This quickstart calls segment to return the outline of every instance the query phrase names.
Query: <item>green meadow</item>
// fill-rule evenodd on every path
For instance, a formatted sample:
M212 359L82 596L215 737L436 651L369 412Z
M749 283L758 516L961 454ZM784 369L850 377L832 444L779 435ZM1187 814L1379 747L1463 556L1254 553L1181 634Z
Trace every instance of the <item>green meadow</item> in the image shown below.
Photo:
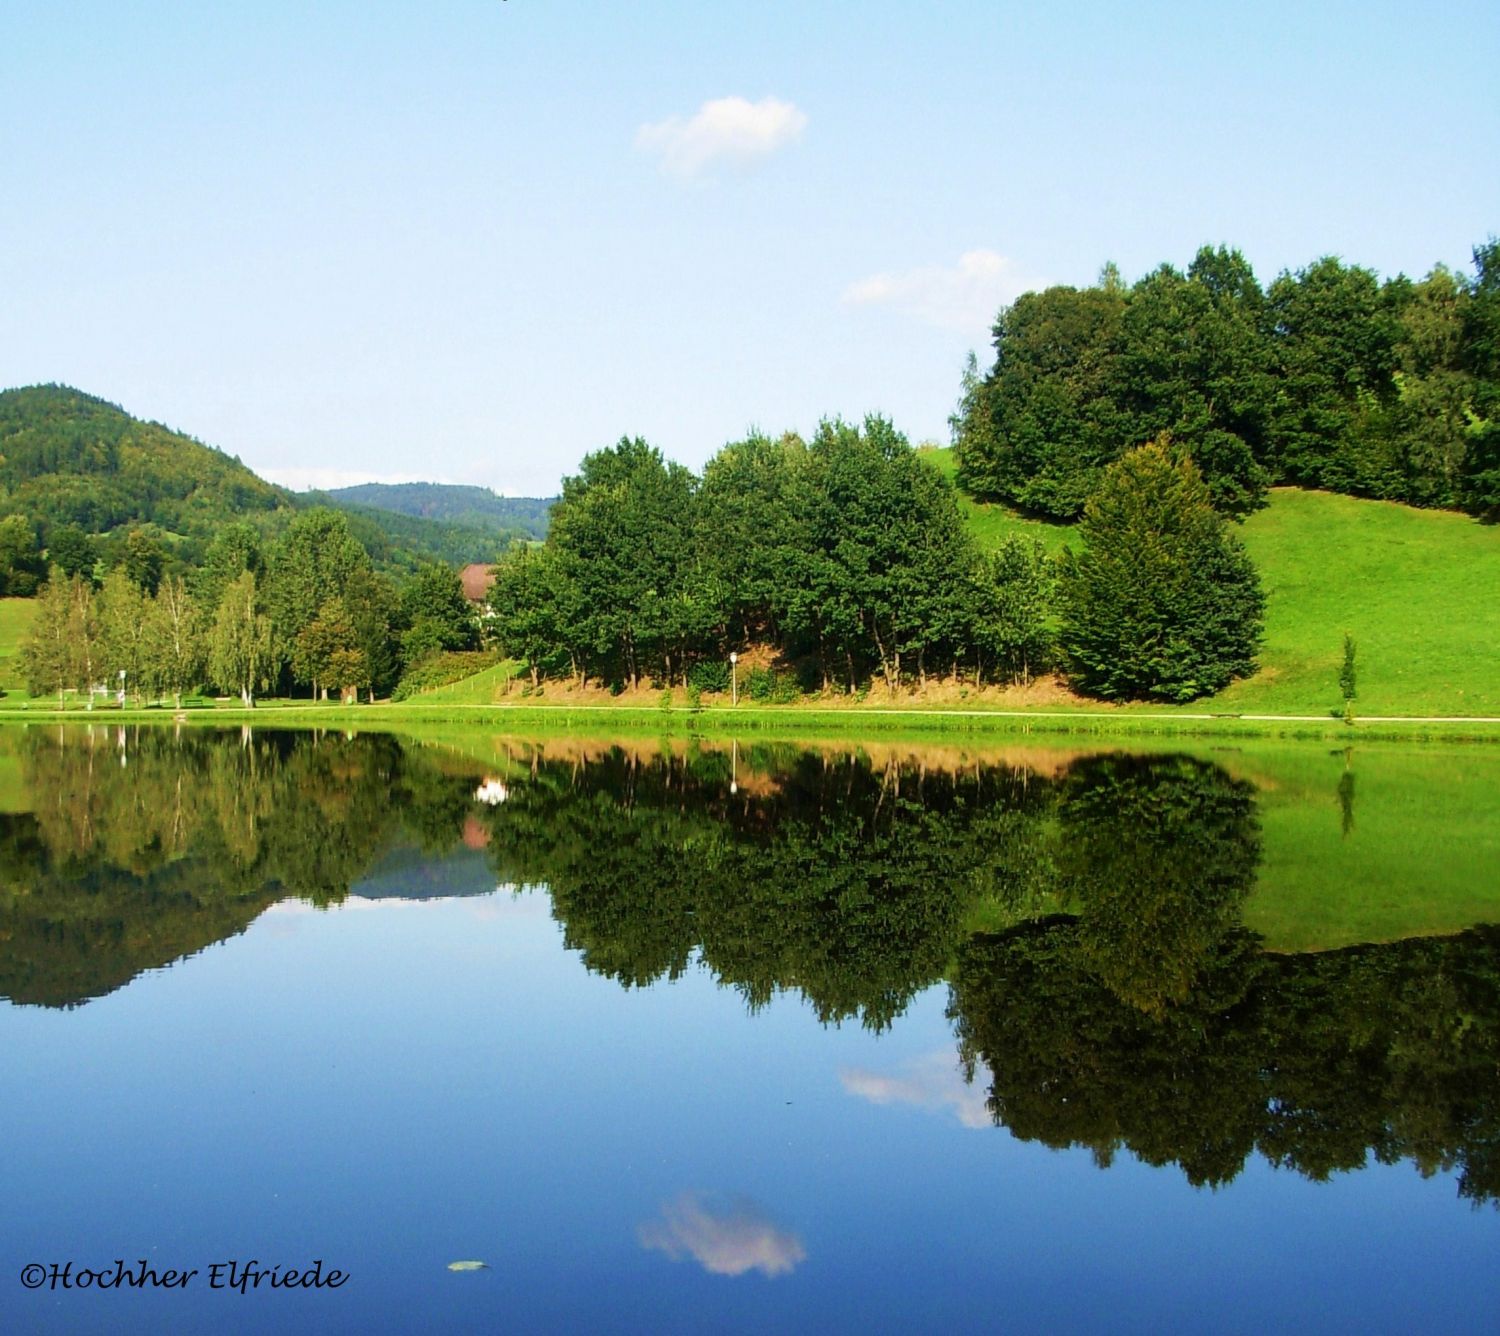
M0 690L9 695L24 691L25 684L20 672L19 649L34 619L36 604L32 599L4 598L0 600Z
M1237 713L1311 714L1336 711L1341 702L1337 681L1345 630L1357 640L1358 714L1378 715L1500 716L1500 529L1456 512L1428 510L1322 492L1277 487L1268 506L1250 517L1238 531L1259 571L1267 599L1265 638L1256 675L1182 709ZM1072 538L1072 527L1023 517L1005 506L978 504L960 493L960 504L978 542L992 547L1011 534L1039 538L1054 555ZM955 469L951 449L932 449L923 456L951 477Z

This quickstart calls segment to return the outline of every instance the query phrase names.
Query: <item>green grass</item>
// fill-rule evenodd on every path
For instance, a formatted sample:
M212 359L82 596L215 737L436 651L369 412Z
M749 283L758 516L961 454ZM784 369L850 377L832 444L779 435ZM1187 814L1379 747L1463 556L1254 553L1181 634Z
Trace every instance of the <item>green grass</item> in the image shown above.
M1342 705L1337 680L1345 629L1352 633L1358 645L1358 713L1378 715L1500 715L1500 617L1493 606L1500 587L1500 530L1454 512L1424 510L1328 493L1274 488L1268 506L1250 517L1238 531L1258 569L1267 597L1266 633L1257 674L1185 709L1248 713L1308 714L1335 711ZM960 502L977 541L990 547L1010 533L1035 534L1055 553L1069 540L1073 528L1025 518L1001 505L978 505L964 496ZM955 469L951 450L927 450L923 456L951 477Z
M411 698L411 703L421 705L459 704L464 705L488 705L500 700L506 686L520 671L520 664L509 660L494 665L460 681L429 690Z
M1500 586L1500 530L1459 514L1293 489L1276 489L1269 506L1243 525L1243 539L1260 572L1267 597L1266 637L1257 676L1233 685L1215 699L1225 708L1261 712L1297 712L1340 705L1337 676L1346 628L1357 642L1358 711L1373 714L1500 715L1500 620L1494 601Z
M1255 891L1245 906L1244 921L1276 951L1322 950L1358 943L1454 933L1477 923L1500 923L1500 822L1500 756L1491 748L1360 746L1348 749L1248 747L1238 757L1216 751L1211 758L1256 782L1263 854Z
M0 689L7 693L24 692L24 680L20 675L19 649L35 618L36 602L30 599L4 598L0 601Z
M960 490L957 494L968 528L982 548L991 549L999 546L1002 540L1013 535L1042 541L1049 556L1056 556L1067 543L1073 532L1073 525L1025 516L1005 506L977 502ZM919 452L925 460L957 485L956 475L957 467L952 449L925 447Z

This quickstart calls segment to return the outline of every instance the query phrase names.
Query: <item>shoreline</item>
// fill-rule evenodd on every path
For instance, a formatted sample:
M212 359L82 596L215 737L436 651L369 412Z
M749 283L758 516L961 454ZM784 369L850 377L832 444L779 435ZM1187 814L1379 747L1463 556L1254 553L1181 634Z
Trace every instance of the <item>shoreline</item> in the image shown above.
M1040 708L1029 710L786 705L714 706L699 708L596 704L361 703L351 705L275 700L257 706L129 707L0 707L0 724L243 725L377 729L427 725L522 726L542 732L579 733L604 723L636 733L727 737L737 733L798 738L910 732L959 736L1044 734L1105 736L1270 737L1307 740L1364 740L1500 743L1500 716L1357 716L1351 724L1336 716Z

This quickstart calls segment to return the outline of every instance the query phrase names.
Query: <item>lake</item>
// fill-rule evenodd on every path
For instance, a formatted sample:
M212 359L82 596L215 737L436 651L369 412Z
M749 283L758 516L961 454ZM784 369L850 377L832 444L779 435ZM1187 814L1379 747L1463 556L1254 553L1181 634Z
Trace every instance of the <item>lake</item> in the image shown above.
M3 1133L0 1329L6 1332L733 1331L1496 1331L1500 1226L1500 749L1464 746L1048 743L793 745L592 739L36 726L0 730L0 1123Z

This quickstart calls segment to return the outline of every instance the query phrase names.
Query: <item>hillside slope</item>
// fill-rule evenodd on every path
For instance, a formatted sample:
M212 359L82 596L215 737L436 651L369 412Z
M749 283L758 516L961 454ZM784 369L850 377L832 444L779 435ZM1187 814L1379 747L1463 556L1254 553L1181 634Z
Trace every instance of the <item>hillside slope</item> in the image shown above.
M1269 503L1237 529L1259 571L1267 597L1266 635L1256 675L1186 709L1254 713L1327 713L1341 704L1337 680L1345 629L1357 640L1358 714L1500 715L1500 621L1493 604L1500 587L1500 529L1461 514L1293 488L1275 488ZM980 544L991 548L1009 533L1038 537L1053 554L1074 538L1072 526L1029 519L1002 506L977 503L959 494L966 521ZM930 450L923 457L952 477L952 450Z
M290 506L290 495L259 477L237 459L160 424L136 419L117 406L65 386L50 385L0 391L0 511L24 513L46 525L69 523L97 535L130 523L154 523L172 535L205 535L229 519Z
M43 544L54 527L73 524L90 536L108 535L134 525L154 525L178 560L194 564L213 535L225 523L248 518L269 538L281 530L296 510L333 501L318 494L293 494L262 479L239 460L161 424L137 419L118 406L66 386L50 385L0 391L0 515L23 513L40 528ZM495 559L507 540L491 526L451 524L440 519L414 517L345 502L352 529L379 566L399 571L433 559L457 565Z
M545 538L550 510L556 498L503 497L487 488L422 482L401 484L370 483L329 490L326 495L333 504L381 510L418 518L441 520L472 528L496 530L536 540Z

